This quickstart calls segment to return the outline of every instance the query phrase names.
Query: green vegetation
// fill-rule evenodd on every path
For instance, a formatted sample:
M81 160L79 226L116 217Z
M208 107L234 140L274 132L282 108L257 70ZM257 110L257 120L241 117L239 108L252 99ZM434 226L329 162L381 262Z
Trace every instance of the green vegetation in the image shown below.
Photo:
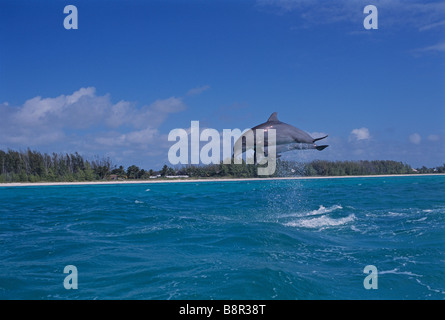
M257 165L243 163L239 165L231 164L189 165L178 168L174 168L164 165L162 169L157 171L152 169L148 170L142 169L135 165L131 165L125 170L123 166L114 165L109 158L96 158L92 160L87 160L77 153L71 154L60 154L52 153L51 155L27 149L26 151L0 150L0 182L60 182L138 179L144 180L155 176L160 177L184 175L194 178L250 178L257 177ZM274 177L298 176L339 176L362 175L401 174L432 173L445 173L445 163L442 167L430 168L423 167L414 170L410 165L400 162L387 160L363 161L334 161L318 160L307 163L277 160L277 167Z
M407 164L400 162L388 160L360 161L336 161L316 160L308 163L304 163L292 161L282 161L278 159L277 166L274 177L309 176L343 176L366 175L403 174L430 173L445 173L445 164L441 167L433 168L425 170L423 169L414 169ZM258 177L256 165L251 165L243 163L242 165L226 164L221 164L202 166L188 166L180 170L181 174L186 174L193 177Z
M39 152L28 149L27 151L18 151L8 150L7 152L0 150L0 182L34 182L45 181L50 182L93 181L106 179L110 174L110 170L112 166L111 160L107 158L97 159L90 161L86 160L80 155L77 152L73 154L43 154Z

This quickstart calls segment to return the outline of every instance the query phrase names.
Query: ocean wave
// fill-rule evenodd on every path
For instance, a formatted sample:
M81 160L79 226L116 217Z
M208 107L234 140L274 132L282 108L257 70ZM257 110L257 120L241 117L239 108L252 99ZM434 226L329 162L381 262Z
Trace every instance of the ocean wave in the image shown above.
M427 217L423 217L419 219L409 220L406 221L412 223L418 222L421 222L427 220Z
M387 214L387 216L394 217L406 216L405 215L404 213L397 212L393 212L389 211Z
M337 218L337 219L329 217L326 214L320 217L307 219L302 219L295 221L288 222L283 225L287 226L296 227L317 228L320 228L343 225L350 222L354 221L356 218L354 214L350 214L349 216L341 218Z
M320 205L319 209L311 211L308 215L313 215L324 214L332 212L336 210L342 209L344 208L340 205L334 205L330 207L326 208L322 205Z
M416 274L409 271L401 271L397 268L396 268L392 270L380 271L379 270L379 275L385 274L389 274L406 275L416 277L422 277L422 275Z
M333 205L327 208L320 204L319 209L318 209L307 212L300 212L282 215L281 214L280 218L293 217L301 217L318 215L330 213L336 210L340 210L344 208L340 205Z
M441 214L445 213L445 207L436 207L438 208L434 208L421 210L421 212L431 214L437 214L437 213Z

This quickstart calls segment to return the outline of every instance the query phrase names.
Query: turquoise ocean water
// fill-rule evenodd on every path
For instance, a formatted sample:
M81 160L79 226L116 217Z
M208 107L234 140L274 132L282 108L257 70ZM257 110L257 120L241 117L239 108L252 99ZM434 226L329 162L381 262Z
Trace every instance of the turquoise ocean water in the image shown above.
M264 181L93 185L81 186L0 187L0 299L441 299L445 297L445 176L414 176L302 180L276 180ZM78 290L64 288L64 268L67 264L76 266L78 273ZM364 289L366 275L363 271L368 264L377 267L377 289Z

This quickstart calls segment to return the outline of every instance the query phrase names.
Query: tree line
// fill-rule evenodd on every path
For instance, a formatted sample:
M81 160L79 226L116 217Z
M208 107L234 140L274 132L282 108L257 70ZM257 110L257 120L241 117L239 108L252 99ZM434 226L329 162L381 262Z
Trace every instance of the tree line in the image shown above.
M257 177L257 165L251 164L229 164L191 165L175 168L165 165L159 170L144 170L133 164L125 169L122 165L116 166L109 158L99 157L92 159L86 159L78 153L54 153L50 154L33 151L28 148L26 151L0 150L0 182L37 182L41 181L54 182L93 181L112 179L140 179L144 180L154 176L161 177L184 175L195 178L227 177L240 178L252 178ZM401 162L386 160L360 161L337 161L317 160L307 163L291 161L283 161L278 159L274 177L287 176L337 176L360 175L403 174L430 173L445 173L445 163L442 167L430 168L425 167L414 169L409 165Z
M414 169L409 165L405 163L389 160L377 160L369 161L365 160L357 161L338 161L316 160L307 163L292 161L285 161L278 159L275 172L272 177L310 176L340 176L363 175L405 174L428 173L445 173L445 164L441 167L431 168L426 172L421 169ZM257 166L252 164L247 164L243 162L241 165L227 164L216 164L204 166L187 166L179 171L182 174L186 174L192 177L258 177L257 172Z
M80 155L77 152L73 154L54 153L50 154L33 151L29 149L25 151L20 151L10 150L6 151L0 150L0 182L33 182L46 181L50 182L75 181L87 181L102 180L108 177L113 166L112 161L108 158L101 158L97 157L92 160L86 160Z

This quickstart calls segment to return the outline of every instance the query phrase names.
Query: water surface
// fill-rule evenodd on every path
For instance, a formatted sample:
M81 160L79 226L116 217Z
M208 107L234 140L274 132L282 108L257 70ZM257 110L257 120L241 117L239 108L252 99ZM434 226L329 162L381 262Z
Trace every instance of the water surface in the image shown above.
M0 188L0 299L445 299L445 176L412 176L333 179L204 182L140 184L7 187ZM78 290L65 290L63 283L66 276L63 272L66 265L75 265L78 271ZM366 275L362 270L368 265L374 265L378 271L378 289L365 290L363 283Z

